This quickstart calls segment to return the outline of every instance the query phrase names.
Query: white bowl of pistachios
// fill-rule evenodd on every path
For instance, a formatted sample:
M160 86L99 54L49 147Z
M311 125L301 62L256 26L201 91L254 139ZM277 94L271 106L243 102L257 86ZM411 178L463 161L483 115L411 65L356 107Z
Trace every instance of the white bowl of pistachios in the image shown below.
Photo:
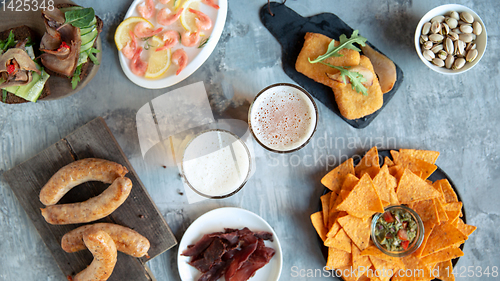
M474 11L462 5L454 4L449 4L436 7L423 16L417 26L415 34L415 47L418 55L424 64L434 71L444 74L451 75L462 73L467 71L475 66L480 60L486 50L487 42L487 34L486 29L482 20Z

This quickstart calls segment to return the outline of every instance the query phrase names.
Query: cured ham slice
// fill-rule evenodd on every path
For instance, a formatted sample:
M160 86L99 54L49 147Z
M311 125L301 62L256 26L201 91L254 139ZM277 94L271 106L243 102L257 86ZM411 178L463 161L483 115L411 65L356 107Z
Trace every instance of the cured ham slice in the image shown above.
M16 48L12 48L0 56L0 78L4 80L0 87L1 88L12 86L21 86L26 85L32 81L32 75L31 71L37 72L38 74L42 73L37 69L36 65L26 52L24 49Z

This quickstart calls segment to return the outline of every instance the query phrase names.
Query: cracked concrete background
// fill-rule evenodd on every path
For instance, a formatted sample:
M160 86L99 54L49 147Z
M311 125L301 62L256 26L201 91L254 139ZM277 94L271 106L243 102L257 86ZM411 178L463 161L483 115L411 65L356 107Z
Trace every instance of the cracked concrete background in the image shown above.
M221 116L226 107L245 107L262 88L277 82L294 82L281 70L281 47L260 22L258 11L266 0L229 0L229 11L225 29L216 48L205 64L186 80L168 89L150 90L139 88L127 79L120 68L113 40L114 32L127 10L132 0L79 0L75 3L92 6L104 21L103 42L103 62L97 76L83 91L62 100L19 105L0 105L0 174L33 156L97 116L102 115L179 241L190 223L207 211L224 206L242 207L260 215L275 229L281 241L284 261L281 280L312 280L329 278L311 277L292 278L292 266L300 269L321 268L325 263L308 216L317 210L323 188L319 182L322 176L343 158L363 153L373 145L378 145L380 149L401 148L431 149L442 152L437 163L453 180L464 202L468 222L479 228L465 244L464 253L457 265L459 269L471 266L482 268L500 266L498 225L500 225L499 189L497 185L500 179L499 139L500 135L499 67L500 39L497 13L500 9L500 1L460 0L455 2L469 7L482 17L488 32L488 48L480 63L473 69L462 75L444 76L431 71L419 59L413 47L414 30L419 20L428 10L449 1L376 0L372 1L354 0L341 2L328 0L288 0L285 4L305 17L324 12L335 13L391 58L404 70L405 79L398 92L371 125L361 130L354 129L320 103L318 129L310 144L298 152L287 155L271 154L255 144L257 171L240 192L228 199L188 205L177 169L149 165L142 160L134 117L141 106L168 91L199 81L204 81L215 116ZM66 280L8 185L0 176L0 280ZM177 246L148 263L157 280L180 280L176 263ZM498 280L484 275L469 280Z

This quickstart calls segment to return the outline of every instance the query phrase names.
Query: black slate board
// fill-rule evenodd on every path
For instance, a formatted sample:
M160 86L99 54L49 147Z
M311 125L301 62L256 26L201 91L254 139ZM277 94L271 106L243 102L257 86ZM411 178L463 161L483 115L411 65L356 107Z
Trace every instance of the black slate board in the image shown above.
M443 179L447 179L453 189L457 195L458 201L463 202L459 193L454 183L451 179L438 165L436 169L427 179L433 182ZM384 161L385 157L387 157L392 160L393 160L390 150L378 150L379 158L379 163L381 167L384 165ZM328 248L324 246L322 239L318 235L317 237L318 241L322 254L326 262L328 258ZM467 224L466 216L465 207L463 204L461 209L463 216L460 218ZM353 158L354 167L362 160L362 156ZM459 259L460 258L456 258L451 261L454 268ZM318 211L322 211L322 204L320 199L319 204ZM322 194L323 195L331 191L326 187ZM465 243L462 243L459 248L463 251ZM340 277L335 277L339 280L344 280ZM431 281L440 281L436 278Z
M268 4L265 4L260 10L260 17L263 24L279 42L282 47L282 60L283 68L286 74L295 81L312 95L354 128L361 129L369 125L387 104L397 91L403 81L404 75L400 67L396 63L397 80L393 88L390 92L384 94L384 101L382 106L379 110L372 114L359 119L353 120L346 119L341 115L337 105L331 88L316 82L295 70L295 63L303 45L306 32L312 32L319 33L338 40L339 36L343 34L350 36L354 30L344 22L337 15L330 13L323 13L311 17L305 18L281 3L271 2L270 7L275 16L273 16L269 13ZM374 46L368 42L366 43L382 54L382 52Z

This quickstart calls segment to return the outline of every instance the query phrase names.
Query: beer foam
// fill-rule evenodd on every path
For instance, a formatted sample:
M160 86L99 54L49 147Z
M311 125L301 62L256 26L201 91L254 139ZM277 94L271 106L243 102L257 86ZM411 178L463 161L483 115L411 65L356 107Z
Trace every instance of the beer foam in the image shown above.
M193 139L184 152L183 161L183 173L190 185L195 189L203 194L211 196L223 196L231 193L238 189L245 181L249 172L250 166L250 156L242 141L227 132L219 131L209 131L200 135Z
M283 151L287 151L295 149L307 142L314 132L317 117L315 107L313 103L308 96L298 89L288 86L277 86L269 89L262 93L254 102L251 109L250 119L252 130L257 139L265 146L274 150Z

